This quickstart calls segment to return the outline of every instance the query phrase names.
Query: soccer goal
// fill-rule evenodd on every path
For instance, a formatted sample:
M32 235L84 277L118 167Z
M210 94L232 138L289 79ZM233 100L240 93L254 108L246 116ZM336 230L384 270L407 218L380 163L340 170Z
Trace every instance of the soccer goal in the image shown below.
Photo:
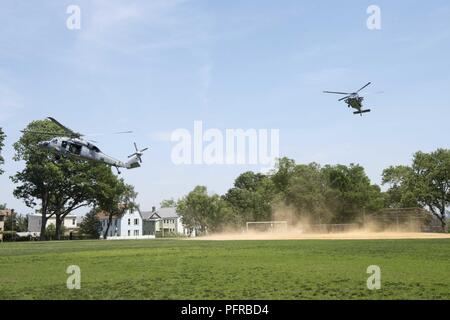
M247 222L246 224L246 228L247 232L251 231L264 232L282 232L287 231L287 221L260 221L256 222Z

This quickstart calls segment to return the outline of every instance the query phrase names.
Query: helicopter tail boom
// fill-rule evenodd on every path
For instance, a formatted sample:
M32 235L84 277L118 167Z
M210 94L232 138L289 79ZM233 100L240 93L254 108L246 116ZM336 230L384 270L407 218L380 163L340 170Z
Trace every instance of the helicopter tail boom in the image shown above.
M132 169L140 167L139 158L137 156L133 156L125 163L125 167L128 169Z

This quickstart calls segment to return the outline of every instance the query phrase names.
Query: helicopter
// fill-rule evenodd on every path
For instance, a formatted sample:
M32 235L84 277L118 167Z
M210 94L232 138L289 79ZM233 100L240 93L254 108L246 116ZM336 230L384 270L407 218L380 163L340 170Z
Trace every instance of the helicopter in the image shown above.
M92 161L101 162L116 168L119 174L121 173L119 168L133 169L139 167L142 162L142 154L149 148L145 148L140 150L134 142L135 152L129 156L127 161L123 162L105 154L98 147L92 143L93 141L83 139L83 134L74 131L65 126L52 117L47 118L64 130L68 136L63 136L55 137L49 140L39 142L37 147L44 149L49 150L55 153L58 160L61 156L67 156L79 159L83 159ZM35 131L31 131L25 130L21 132L28 132L38 134L55 135L55 132ZM129 133L133 133L130 131L126 131L122 132L116 132L116 134Z
M340 92L328 91L324 91L324 93L347 95L337 101L345 101L349 108L351 107L358 110L353 113L356 114L360 114L362 118L363 113L367 113L371 111L370 109L362 109L363 107L363 103L364 97L359 96L359 92L361 91L371 84L371 82L367 83L367 84L357 91L352 93Z

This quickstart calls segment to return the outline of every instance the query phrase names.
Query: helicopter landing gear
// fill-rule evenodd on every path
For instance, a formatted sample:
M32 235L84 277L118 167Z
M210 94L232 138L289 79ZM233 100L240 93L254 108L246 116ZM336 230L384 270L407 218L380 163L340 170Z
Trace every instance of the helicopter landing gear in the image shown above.
M120 176L121 172L117 166L115 167L116 169L118 174L119 174Z

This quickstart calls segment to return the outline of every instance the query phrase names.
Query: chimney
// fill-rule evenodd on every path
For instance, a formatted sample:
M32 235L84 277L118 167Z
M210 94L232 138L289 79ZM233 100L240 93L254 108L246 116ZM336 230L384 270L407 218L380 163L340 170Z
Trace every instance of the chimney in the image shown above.
M155 212L156 211L156 207L154 206L152 206L152 212Z

